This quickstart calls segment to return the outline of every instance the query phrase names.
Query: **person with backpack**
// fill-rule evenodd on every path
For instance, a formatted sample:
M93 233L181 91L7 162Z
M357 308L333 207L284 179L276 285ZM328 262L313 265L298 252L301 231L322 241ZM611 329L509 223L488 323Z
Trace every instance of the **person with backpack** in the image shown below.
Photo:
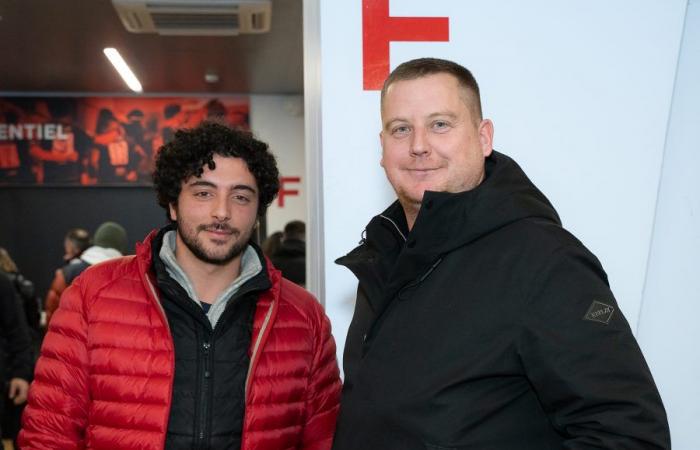
M105 222L98 227L94 234L93 245L89 246L62 268L57 271L46 298L45 305L47 328L55 311L58 307L61 294L72 282L79 275L89 266L105 261L119 257L126 253L128 244L126 230L116 222Z
M81 262L80 257L85 250L91 246L91 238L89 232L81 228L73 228L68 231L64 239L64 257L65 265L55 271L55 274L45 299L44 304L47 315L47 327L50 316L57 307L60 297L62 293L70 283L66 277L66 272L71 271L72 266Z
M19 270L16 264L5 248L0 247L0 269L9 279L13 287L18 298L24 314L26 324L28 325L33 343L33 356L37 355L40 342L40 335L41 302L36 293L36 289L34 283L23 275Z

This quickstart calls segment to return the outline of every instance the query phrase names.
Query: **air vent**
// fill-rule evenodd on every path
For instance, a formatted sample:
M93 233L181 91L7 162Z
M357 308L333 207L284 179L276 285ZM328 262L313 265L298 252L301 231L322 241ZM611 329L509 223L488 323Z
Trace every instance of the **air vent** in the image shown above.
M263 33L269 31L271 19L271 0L204 0L200 1L186 0L111 0L123 24L128 31L136 33L157 33L163 35L235 35L245 33Z

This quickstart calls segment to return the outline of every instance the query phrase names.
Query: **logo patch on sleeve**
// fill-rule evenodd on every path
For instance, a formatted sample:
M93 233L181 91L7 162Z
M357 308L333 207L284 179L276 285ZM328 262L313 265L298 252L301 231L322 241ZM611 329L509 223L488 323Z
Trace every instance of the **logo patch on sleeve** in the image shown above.
M611 319L613 314L615 310L613 306L605 304L601 302L597 301L593 301L583 319L602 323L607 325Z

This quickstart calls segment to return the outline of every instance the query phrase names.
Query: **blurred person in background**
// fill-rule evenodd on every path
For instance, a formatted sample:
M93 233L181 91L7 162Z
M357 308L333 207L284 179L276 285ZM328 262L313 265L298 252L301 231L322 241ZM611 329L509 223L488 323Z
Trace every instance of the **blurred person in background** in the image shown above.
M4 249L0 249L0 381L3 387L0 405L0 435L5 439L14 440L18 431L17 422L22 410L15 410L16 406L23 405L27 397L27 393L33 370L33 357L31 333L26 321L26 313L19 296L15 276L18 272L16 266Z
M0 247L0 269L11 281L22 306L24 313L26 323L29 327L36 355L40 344L41 334L40 326L41 308L41 300L37 295L34 283L23 275L14 261L6 249Z
M101 224L94 233L93 244L80 253L78 257L73 259L57 272L46 299L45 306L47 325L51 322L54 313L59 305L60 297L66 288L89 266L123 256L127 251L128 241L126 231L119 223L109 221ZM89 243L89 237L84 229L76 233L80 236L78 240L79 245L83 246L87 239Z
M275 253L281 244L283 232L277 231L269 235L262 243L261 248L265 256L270 257Z
M63 259L65 263L61 268L57 269L47 294L44 302L46 314L46 322L50 321L50 316L57 307L60 296L72 280L74 272L71 266L81 263L80 256L91 244L89 232L81 228L73 228L68 231L64 238L64 254Z
M282 271L282 275L286 278L301 286L305 286L306 276L306 263L305 252L306 248L305 239L305 222L294 219L285 225L282 239L280 245L273 254L271 258L275 267Z

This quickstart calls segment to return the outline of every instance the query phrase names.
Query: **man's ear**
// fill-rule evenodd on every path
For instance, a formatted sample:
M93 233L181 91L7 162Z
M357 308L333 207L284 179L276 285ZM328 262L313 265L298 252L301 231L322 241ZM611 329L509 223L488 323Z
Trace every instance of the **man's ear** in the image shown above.
M169 206L169 216L172 221L175 222L177 221L177 210L176 203L170 203Z
M485 119L481 121L478 127L478 132L480 147L481 145L482 154L486 157L490 156L493 150L493 141L494 129L493 122L489 119Z

